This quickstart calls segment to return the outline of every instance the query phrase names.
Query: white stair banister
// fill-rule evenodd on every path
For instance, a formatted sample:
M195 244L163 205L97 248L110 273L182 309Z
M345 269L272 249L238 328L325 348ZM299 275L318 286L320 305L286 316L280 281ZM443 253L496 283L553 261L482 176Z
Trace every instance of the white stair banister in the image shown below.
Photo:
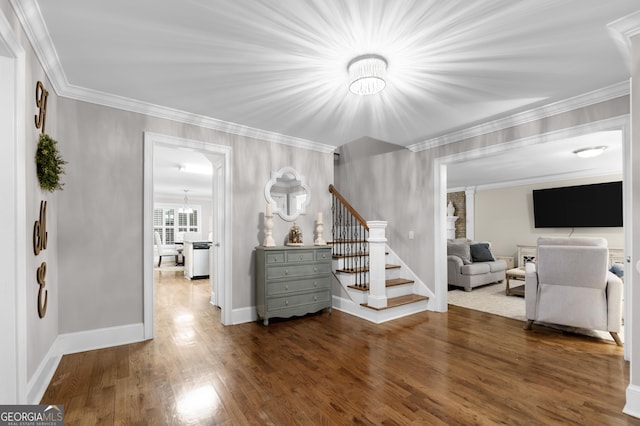
M387 306L385 261L386 241L385 230L387 225L387 221L366 221L369 228L369 236L368 240L369 244L369 288L368 305L374 308L383 308Z

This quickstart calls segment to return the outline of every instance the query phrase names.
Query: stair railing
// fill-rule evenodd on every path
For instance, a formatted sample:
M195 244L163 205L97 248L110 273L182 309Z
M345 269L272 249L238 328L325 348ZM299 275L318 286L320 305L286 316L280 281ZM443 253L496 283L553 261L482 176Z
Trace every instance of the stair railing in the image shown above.
M368 246L369 228L366 221L362 217L333 186L329 184L329 191L332 195L332 251L333 257L341 260L343 266L337 271L352 274L354 278L354 286L363 289L367 289L369 285L367 280L369 268L369 250Z

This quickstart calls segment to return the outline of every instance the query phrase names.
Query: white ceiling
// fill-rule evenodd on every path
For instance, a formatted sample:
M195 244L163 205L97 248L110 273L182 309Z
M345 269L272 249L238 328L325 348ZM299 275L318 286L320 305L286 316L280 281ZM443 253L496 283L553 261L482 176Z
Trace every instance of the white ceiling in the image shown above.
M447 188L459 190L467 187L486 188L529 184L535 182L554 181L579 178L622 174L623 157L622 152L622 131L606 131L555 141L547 142L505 151L492 155L468 161L461 161L447 166ZM576 150L596 146L606 146L607 148L600 156L591 158L580 158L572 152Z
M99 99L109 97L163 107L211 119L226 126L263 132L280 137L338 146L366 137L402 146L410 146L481 123L629 81L629 65L607 24L640 9L639 0L433 0L411 1L366 0L162 0L59 0L55 1L23 0L24 19L40 32L31 37L37 52L45 51L47 69L77 98ZM557 141L552 150L536 147L450 168L450 185L468 186L471 182L527 179L527 174L573 173L578 163L546 157L531 162L540 155L569 153ZM346 66L353 57L368 53L382 54L389 63L386 89L378 95L360 97L348 91ZM166 192L180 192L192 182L171 176L173 169L165 170ZM613 156L620 148L612 148L604 155Z

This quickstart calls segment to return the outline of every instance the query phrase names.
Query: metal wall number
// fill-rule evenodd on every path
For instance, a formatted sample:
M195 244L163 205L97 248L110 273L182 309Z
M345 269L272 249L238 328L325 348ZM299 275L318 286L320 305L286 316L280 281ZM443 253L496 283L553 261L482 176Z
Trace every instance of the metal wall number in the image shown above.
M35 98L38 109L38 113L35 117L35 127L41 129L41 133L45 134L46 111L48 92L44 87L42 82L38 81L36 85Z
M35 255L39 254L41 250L45 250L47 247L48 234L46 228L46 211L47 201L42 200L40 204L40 211L38 220L35 221L33 233L33 248ZM42 262L40 266L37 269L37 275L36 279L39 286L37 306L39 318L43 318L46 314L48 299L48 292L45 288L46 284L46 262Z
M46 262L42 262L40 267L38 267L37 272L37 282L39 286L37 306L39 318L43 318L45 316L47 308L48 300L48 290L45 290L45 286L46 284L45 280L46 276ZM44 294L44 303L43 300L43 292Z

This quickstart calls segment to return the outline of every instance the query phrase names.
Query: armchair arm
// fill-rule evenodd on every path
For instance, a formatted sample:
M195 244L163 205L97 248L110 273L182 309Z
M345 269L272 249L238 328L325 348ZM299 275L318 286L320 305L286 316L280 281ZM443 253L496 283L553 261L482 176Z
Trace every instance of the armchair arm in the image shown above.
M607 311L608 319L607 317L608 330L606 331L615 332L619 332L621 327L622 315L622 295L623 287L621 279L611 272L608 272L607 277L607 285L606 289L607 295L607 305L608 313Z
M538 277L535 264L530 262L525 265L525 308L526 318L529 320L535 320L536 318L537 295L538 281Z
M447 268L448 284L455 285L457 284L458 275L460 274L461 267L463 266L463 262L461 258L457 256L453 255L447 255Z

